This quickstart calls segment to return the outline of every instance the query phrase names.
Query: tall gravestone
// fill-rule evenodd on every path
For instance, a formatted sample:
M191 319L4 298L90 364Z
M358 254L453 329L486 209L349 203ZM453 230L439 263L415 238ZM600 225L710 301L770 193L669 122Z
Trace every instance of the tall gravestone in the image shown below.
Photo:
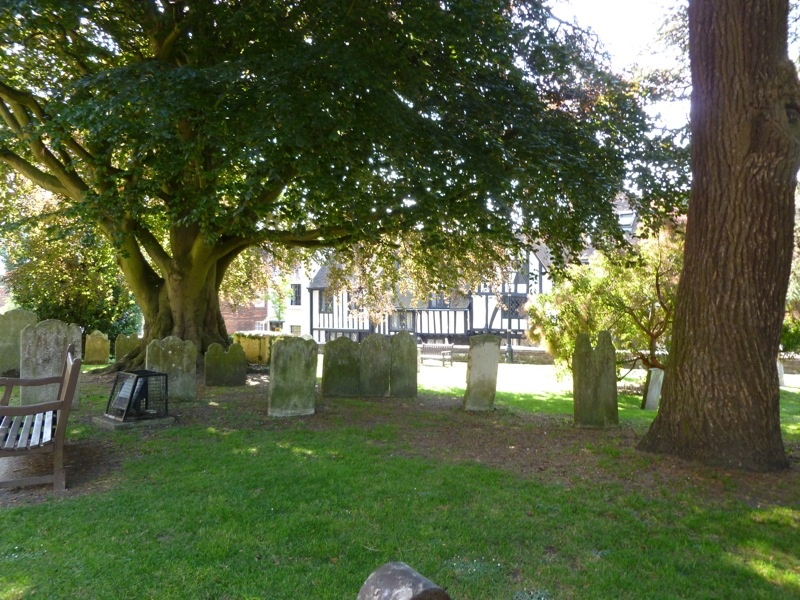
M81 357L81 344L82 332L77 324L67 324L58 320L50 319L24 327L20 335L20 378L39 378L61 376L68 346L74 344L77 356ZM26 405L49 401L56 398L58 384L21 387L21 404ZM79 393L76 393L73 405L77 406L79 402Z
M244 386L246 382L248 364L244 350L240 344L232 344L227 351L218 343L212 343L208 348L204 358L204 382L206 386Z
M139 347L143 339L134 334L129 335L123 334L119 334L115 340L114 349L114 358L118 361L131 352Z
M604 423L604 413L596 414L598 408L594 400L594 372L593 351L589 335L581 332L577 337L572 359L573 395L573 403L574 423L580 425L594 423L600 426Z
M360 343L360 395L366 397L383 397L388 396L390 388L391 366L391 348L389 340L385 336L378 334L370 334Z
M193 401L196 396L196 372L197 350L195 344L190 340L185 341L175 336L170 336L161 340L152 340L146 350L146 369L167 374L168 398L170 402L177 401Z
M360 345L347 337L339 337L325 344L323 354L322 377L322 396L358 397L360 393Z
M318 347L315 341L302 339L298 337L285 337L273 344L270 368L270 382L268 402L268 415L275 417L285 417L309 415L314 413L316 396L316 378L318 355Z
M664 374L663 369L654 368L649 369L649 378L647 393L644 408L646 410L657 410L659 406Z
M604 416L604 425L619 425L618 408L617 374L616 367L616 351L609 330L599 331L597 344L594 351L594 358L596 378L596 393L597 401L602 408Z
M390 341L391 355L390 378L390 396L395 397L417 397L418 376L417 357L417 347L413 336L409 332L405 331L393 335Z
M469 340L470 344L467 363L467 385L463 401L464 409L470 411L485 411L493 408L496 391L498 367L500 359L500 351L501 337L485 334L472 336Z
M110 342L107 335L99 331L95 330L86 337L84 362L85 364L100 365L108 364L110 351Z
M617 396L615 350L609 331L601 331L598 337L597 349L593 349L588 334L578 334L572 362L573 378L574 421L577 426L592 427L601 427L618 424L618 405Z
M0 376L18 376L20 372L20 334L25 327L36 324L38 318L34 312L21 309L14 309L0 315Z

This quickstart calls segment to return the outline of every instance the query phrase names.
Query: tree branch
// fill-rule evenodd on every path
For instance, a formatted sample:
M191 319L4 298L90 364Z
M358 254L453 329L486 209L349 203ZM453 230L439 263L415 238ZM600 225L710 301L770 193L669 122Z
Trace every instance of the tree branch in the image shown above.
M55 156L45 144L40 136L27 131L31 124L29 111L42 122L46 119L46 114L33 95L19 92L0 82L0 115L15 135L23 142L28 144L33 155L51 171L51 175L58 179L64 189L58 192L77 199L89 188L78 175Z
M166 279L166 275L170 270L170 261L171 259L169 255L151 232L133 219L126 219L126 226L133 234L164 276Z
M173 28L165 38L159 42L159 46L155 54L156 60L164 61L170 59L175 44L186 31L186 21L176 22Z
M58 178L43 171L13 152L4 147L0 146L0 160L7 165L28 179L45 189L55 194L64 195L68 195L68 189L61 184Z
M125 275L127 282L136 298L140 301L152 295L157 288L161 279L144 256L134 234L135 224L130 219L124 220L121 223L102 218L99 222L101 230L111 242L119 248L116 254L118 265Z
M43 121L46 120L46 112L37 98L32 94L18 90L0 81L0 98L12 103L17 103L27 108L38 118Z

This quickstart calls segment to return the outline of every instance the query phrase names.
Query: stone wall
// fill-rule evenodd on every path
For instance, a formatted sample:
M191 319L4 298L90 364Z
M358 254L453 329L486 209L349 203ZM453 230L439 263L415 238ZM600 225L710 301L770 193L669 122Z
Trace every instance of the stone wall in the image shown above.
M243 349L248 362L252 364L259 364L266 365L270 364L271 358L271 348L277 340L287 337L286 334L281 334L266 332L251 333L243 332L237 332L233 334L233 342L241 345Z

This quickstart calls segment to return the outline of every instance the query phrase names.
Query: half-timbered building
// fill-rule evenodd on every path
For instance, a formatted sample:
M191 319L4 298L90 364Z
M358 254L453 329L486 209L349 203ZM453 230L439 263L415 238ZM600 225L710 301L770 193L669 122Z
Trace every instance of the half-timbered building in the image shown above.
M457 294L432 296L425 302L415 302L409 297L400 297L395 300L395 310L376 324L371 322L367 312L352 306L347 292L332 293L328 279L328 268L323 265L309 282L308 332L317 342L325 342L343 336L359 341L371 333L391 334L406 330L423 342L439 341L453 343L465 343L468 337L477 333L494 333L515 341L523 340L527 324L525 307L530 294L548 291L551 286L547 271L546 253L532 253L520 269L498 287L484 285L467 295Z

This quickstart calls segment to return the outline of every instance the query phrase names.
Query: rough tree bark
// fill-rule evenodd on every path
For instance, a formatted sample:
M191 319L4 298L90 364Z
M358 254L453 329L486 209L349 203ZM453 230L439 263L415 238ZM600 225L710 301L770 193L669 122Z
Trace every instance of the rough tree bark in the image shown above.
M667 366L661 410L639 447L647 451L672 454L714 465L755 470L774 470L788 466L780 432L778 380L776 362L793 246L794 193L800 157L800 85L787 53L788 0L691 0L689 10L690 52L692 75L692 188L686 236L684 269L678 291L670 359Z
M147 232L139 231L139 240L130 231L118 255L118 262L144 315L145 327L141 346L137 354L126 356L110 368L116 370L137 367L144 363L146 345L151 341L171 336L193 341L198 349L198 362L212 342L228 347L228 334L220 309L218 292L228 266L247 245L243 240L208 244L198 227L173 227L170 233L171 256ZM151 260L145 258L141 248L146 246ZM115 228L107 227L110 236L114 234Z

